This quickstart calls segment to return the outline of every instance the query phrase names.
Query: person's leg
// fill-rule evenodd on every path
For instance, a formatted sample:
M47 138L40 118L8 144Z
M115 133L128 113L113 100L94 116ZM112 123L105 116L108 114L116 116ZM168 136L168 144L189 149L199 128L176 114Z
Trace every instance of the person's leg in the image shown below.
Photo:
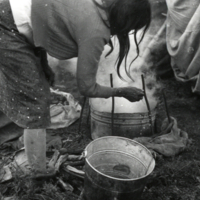
M46 128L51 124L50 115L50 86L43 68L43 64L47 64L46 57L41 54L37 54L37 49L27 41L26 37L19 33L13 18L9 2L9 0L0 0L0 7L5 12L0 12L0 110L12 121L20 127L25 129L24 134L25 151L31 168L39 173L32 174L36 177L49 177L50 170L46 168Z
M51 124L50 117L50 86L43 70L43 63L47 64L46 57L42 57L42 55L36 53L37 49L27 41L26 37L19 33L13 18L11 9L9 4L9 0L0 0L0 7L5 12L0 12L0 109L8 118L19 126L25 129L46 129Z
M29 164L32 170L37 173L37 172L42 173L46 173L46 129L25 129L24 132L24 141L25 151L28 161Z

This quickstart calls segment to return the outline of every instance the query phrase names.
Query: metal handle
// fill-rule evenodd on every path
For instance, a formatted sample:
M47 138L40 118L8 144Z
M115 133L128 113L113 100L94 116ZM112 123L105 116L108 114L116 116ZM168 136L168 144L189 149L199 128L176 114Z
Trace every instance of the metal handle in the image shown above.
M87 157L87 151L85 149L82 153L82 157L85 158Z

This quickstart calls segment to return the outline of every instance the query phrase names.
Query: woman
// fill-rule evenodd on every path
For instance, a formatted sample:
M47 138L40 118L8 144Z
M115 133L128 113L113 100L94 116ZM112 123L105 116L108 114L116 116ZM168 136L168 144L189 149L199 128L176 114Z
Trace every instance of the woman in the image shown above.
M129 51L129 32L134 30L135 42L137 46L137 52L139 53L138 42L136 38L136 34L139 29L144 28L144 33L149 25L151 16L149 0L105 0L101 1L93 0L26 0L0 0L0 58L0 109L18 125L24 128L24 137L25 149L29 164L34 172L45 174L46 170L45 148L46 140L46 129L50 123L49 105L50 95L49 87L53 79L53 75L47 63L46 52L58 59L68 59L74 57L78 57L77 70L77 81L79 90L82 95L89 97L97 97L108 98L114 96L123 97L132 102L141 100L143 96L143 91L135 87L115 88L105 87L97 84L95 78L100 57L105 45L109 42L112 48L110 36L117 36L120 46L119 56L117 66L118 75L121 62L127 55Z

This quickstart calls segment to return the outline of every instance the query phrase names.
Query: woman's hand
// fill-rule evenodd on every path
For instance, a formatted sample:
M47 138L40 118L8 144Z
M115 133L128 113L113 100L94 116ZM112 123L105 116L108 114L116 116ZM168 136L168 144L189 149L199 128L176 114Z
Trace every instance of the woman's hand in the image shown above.
M125 98L131 102L139 101L143 98L144 94L144 93L141 89L134 87L125 87L121 88L115 88L117 89L116 96L120 97L124 97Z

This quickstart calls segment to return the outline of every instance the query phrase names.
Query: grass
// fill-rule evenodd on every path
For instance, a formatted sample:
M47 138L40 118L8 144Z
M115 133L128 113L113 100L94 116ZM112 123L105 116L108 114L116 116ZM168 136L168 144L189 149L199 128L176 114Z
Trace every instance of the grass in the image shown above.
M196 151L196 147L193 143L187 150L180 155L172 158L166 158L160 157L156 162L156 167L147 184L141 200L197 200L200 196L200 160L195 159L200 156L197 150Z
M165 158L159 155L156 160L156 165L155 169L149 178L144 191L142 195L141 200L199 200L200 194L200 165L199 152L198 141L193 141L188 148L184 152L179 155L175 157L169 158ZM56 179L47 181L42 184L39 182L35 182L28 178L19 176L20 173L16 171L16 172L12 181L0 185L0 198L13 196L13 200L78 200L78 195L63 190L59 185ZM63 177L62 170L58 176Z
M10 197L14 198L11 200L66 200L64 199L70 200L74 200L78 198L78 196L69 192L65 191L62 190L54 180L51 180L47 182L43 182L43 183L37 181L37 182L27 178L22 178L18 176L15 176L12 182L7 183L3 184L0 185L1 189L0 190L0 197Z
M20 169L15 167L11 167L13 179L3 183L0 183L0 199L3 200L10 197L10 200L66 200L74 200L78 198L78 195L71 193L67 191L63 190L63 188L59 186L57 179L53 179L45 181L43 180L39 180L37 181L32 179L28 176L25 176L25 175ZM7 164L7 160L5 158L5 161L0 163L0 168Z
M181 154L171 158L166 158L161 156L157 156L155 169L150 176L140 200L200 200L200 135L199 137L200 129L200 110L199 97L194 96L189 90L190 88L178 83L173 80L168 80L162 83L166 86L166 97L167 97L170 115L176 118L178 123L179 128L187 132L191 141L190 146L183 152ZM74 194L65 191L61 188L56 180L50 180L39 186L30 180L31 179L22 178L16 174L13 180L6 183L0 184L0 198L14 196L16 200L49 200L53 199L58 200L73 200L78 199L78 193ZM158 110L158 118L160 122L158 120L158 128L160 123L166 115L163 102ZM9 161L9 157L0 155L0 168ZM60 134L67 135L65 130L58 130ZM71 128L75 133L77 130L77 125ZM86 120L83 120L83 124L82 128L87 125ZM84 135L90 135L89 129ZM74 147L77 145L80 147L79 143L73 143ZM62 172L58 175L63 178ZM66 141L65 147L69 148ZM68 177L63 181L68 182Z

